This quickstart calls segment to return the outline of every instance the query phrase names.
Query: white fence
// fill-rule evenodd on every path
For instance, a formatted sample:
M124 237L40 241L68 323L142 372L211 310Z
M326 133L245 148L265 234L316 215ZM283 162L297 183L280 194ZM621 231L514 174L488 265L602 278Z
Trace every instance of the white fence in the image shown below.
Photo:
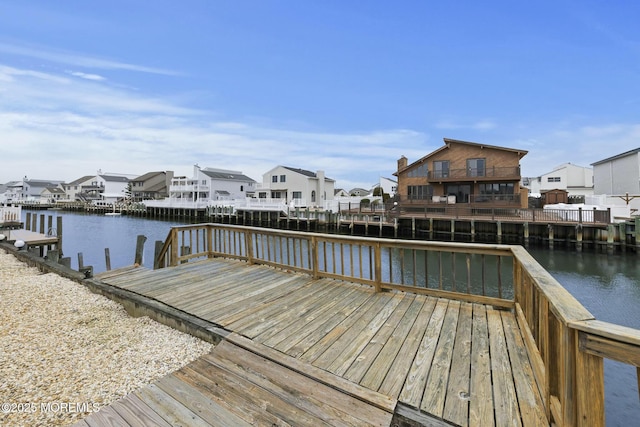
M20 205L15 207L0 207L0 224L7 223L16 223L21 221L21 209Z

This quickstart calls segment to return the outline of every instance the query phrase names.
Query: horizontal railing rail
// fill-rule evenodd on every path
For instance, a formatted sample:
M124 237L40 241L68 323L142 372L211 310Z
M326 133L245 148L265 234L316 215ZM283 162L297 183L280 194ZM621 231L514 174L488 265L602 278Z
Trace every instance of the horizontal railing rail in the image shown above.
M372 286L379 291L383 289L408 290L413 292L509 307L513 306L511 254L506 246L472 245L461 246L447 242L426 242L368 238L216 224L198 224L173 227L165 242L158 250L155 263L159 267L173 266L192 260L219 256L244 260L254 264L263 264L284 269L303 272L316 277L327 277L350 281Z
M217 224L197 224L172 228L165 242L158 245L156 267L168 267L195 260L216 257L241 259L253 264L262 264L286 270L303 272L315 277L328 277L372 286L376 291L389 290L406 291L497 306L514 310L533 369L533 378L541 394L548 421L553 424L567 426L605 426L603 357L635 366L640 380L640 330L599 321L566 290L521 246L383 239L299 232Z
M458 203L454 204L434 203L427 201L412 200L403 202L399 207L388 206L390 212L397 216L410 216L418 218L428 218L441 216L452 218L459 218L482 217L498 220L525 222L562 223L576 223L609 224L611 220L611 211L607 209L553 209L531 208L524 209L515 206L511 207L483 207L479 204Z

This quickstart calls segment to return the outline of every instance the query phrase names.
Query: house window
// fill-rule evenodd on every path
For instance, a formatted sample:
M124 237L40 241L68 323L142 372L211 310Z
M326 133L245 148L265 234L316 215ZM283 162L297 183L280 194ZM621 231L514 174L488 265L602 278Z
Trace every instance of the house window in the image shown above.
M311 193L311 202L314 203L316 202L316 193L314 189Z
M277 183L278 182L278 178L277 175L273 175L275 176L272 176L272 181L273 183Z
M261 192L258 194L258 198L262 199L266 199L267 197L267 193L265 192Z
M428 167L427 163L423 163L409 171L408 173L408 177L424 177L428 176Z
M240 186L240 190L241 192L244 191L243 187L245 186L241 185Z
M549 182L561 182L561 177L548 177L547 180Z
M475 201L479 202L500 201L512 201L514 196L514 183L488 183L484 184L480 184L479 189L480 193Z
M467 177L480 177L485 176L485 159L479 158L481 159L467 159Z
M286 175L280 175L280 182L286 182Z
M449 161L434 161L434 178L445 178L449 177Z
M418 185L416 186L408 186L408 198L411 200L418 200L431 199L433 195L433 187L430 185Z
M293 193L292 191L292 198L295 199L302 199L302 192L298 191L294 191Z

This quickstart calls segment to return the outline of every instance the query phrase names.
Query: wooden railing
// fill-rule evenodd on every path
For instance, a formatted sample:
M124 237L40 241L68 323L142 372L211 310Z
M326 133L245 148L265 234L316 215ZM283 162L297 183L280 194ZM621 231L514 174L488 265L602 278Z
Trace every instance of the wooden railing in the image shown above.
M404 202L399 209L391 210L392 215L430 218L441 216L451 218L489 218L496 220L526 222L561 223L576 223L609 224L612 220L610 210L606 209L549 209L533 208L523 209L516 207L483 207L476 205L464 203L458 203L449 205L426 202L422 203L414 200L408 203Z
M518 321L533 368L534 379L542 395L548 420L559 426L604 426L604 386L603 357L636 366L640 384L640 330L598 321L567 291L521 246L395 240L310 233L216 224L198 224L172 228L165 242L157 246L156 268L168 267L195 260L216 257L234 258L287 270L303 272L316 277L328 277L372 286L377 291L393 289L497 306L513 310Z

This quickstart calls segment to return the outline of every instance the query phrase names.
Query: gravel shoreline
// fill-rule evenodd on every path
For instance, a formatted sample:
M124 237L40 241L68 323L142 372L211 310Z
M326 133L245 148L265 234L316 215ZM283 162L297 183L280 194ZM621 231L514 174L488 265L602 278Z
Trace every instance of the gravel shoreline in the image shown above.
M0 250L0 406L0 426L59 426L72 424L135 390L176 370L212 350L211 344L175 330L145 317L131 318L120 305L102 296L94 294L78 283L51 273L46 274L17 260L13 255Z

